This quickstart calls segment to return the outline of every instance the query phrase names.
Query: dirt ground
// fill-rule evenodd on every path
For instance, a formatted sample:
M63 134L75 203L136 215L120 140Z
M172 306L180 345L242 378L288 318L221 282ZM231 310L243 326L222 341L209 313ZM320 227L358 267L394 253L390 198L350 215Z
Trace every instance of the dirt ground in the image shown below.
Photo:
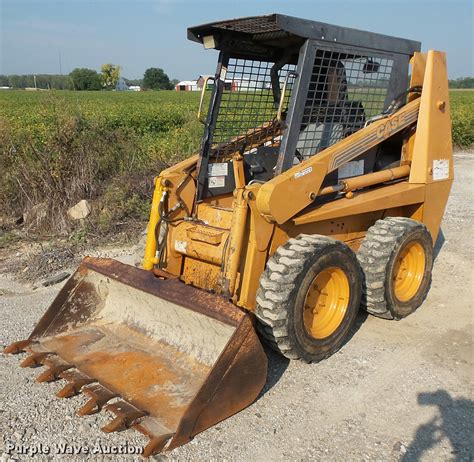
M474 153L458 153L455 158L456 178L438 242L431 290L425 303L415 314L399 322L387 321L360 313L357 326L350 341L336 354L327 360L313 365L287 361L269 351L269 377L263 393L255 403L243 411L199 435L189 444L165 455L155 456L155 460L234 460L238 461L377 460L427 461L438 460L473 460L474 411L473 390L473 247L472 232L474 221L473 209ZM0 460L25 460L35 449L44 454L34 456L46 460L57 460L67 456L58 455L65 444L98 449L93 460L141 460L138 456L99 455L113 447L141 445L145 440L132 430L108 435L99 432L100 425L108 419L104 412L84 419L73 414L84 400L81 396L66 400L56 399L53 394L62 386L58 383L38 384L33 381L39 370L19 368L19 356L0 355ZM27 336L62 284L32 289L14 281L10 275L0 276L0 344L4 345ZM122 260L131 261L131 250L119 253ZM72 459L83 460L85 455L75 455Z

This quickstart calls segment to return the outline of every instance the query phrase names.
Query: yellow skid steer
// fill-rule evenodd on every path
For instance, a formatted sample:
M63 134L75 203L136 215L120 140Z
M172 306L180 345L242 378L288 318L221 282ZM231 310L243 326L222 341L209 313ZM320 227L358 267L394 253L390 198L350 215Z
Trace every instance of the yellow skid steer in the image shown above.
M27 339L6 347L5 353L29 352L21 366L46 366L37 381L65 381L57 396L65 398L82 393L89 399L78 412L81 416L106 409L116 417L102 429L107 432L133 427L151 438L144 451L145 456L180 446L199 433L254 402L266 382L267 360L260 340L288 358L316 363L336 352L348 338L360 306L372 314L389 319L401 319L420 307L429 289L433 259L433 249L453 179L450 113L445 53L434 51L421 54L418 42L275 14L209 23L188 29L189 38L219 52L216 74L199 82L202 92L198 116L205 126L200 153L162 172L155 180L143 270L108 259L85 258Z

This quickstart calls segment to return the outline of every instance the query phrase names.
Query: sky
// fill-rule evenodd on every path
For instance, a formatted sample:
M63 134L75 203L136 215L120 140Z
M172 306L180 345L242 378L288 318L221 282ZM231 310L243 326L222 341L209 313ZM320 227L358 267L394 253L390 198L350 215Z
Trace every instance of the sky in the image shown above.
M474 75L473 56L473 0L285 0L211 0L94 0L0 0L0 74L67 73L78 66L99 70L101 64L109 62L122 65L122 75L127 78L141 78L148 67L162 67L171 78L193 79L202 74L213 74L217 57L216 50L204 50L201 45L187 40L186 31L187 27L223 19L264 14L279 13L421 41L423 50L434 49L446 51L448 56L448 70L450 78Z

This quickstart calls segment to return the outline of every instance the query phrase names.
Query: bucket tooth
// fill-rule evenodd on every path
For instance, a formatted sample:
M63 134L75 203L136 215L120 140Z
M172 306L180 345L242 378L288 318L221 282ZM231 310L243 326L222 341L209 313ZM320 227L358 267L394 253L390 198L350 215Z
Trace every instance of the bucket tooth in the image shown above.
M31 355L24 359L20 365L20 366L24 368L27 367L38 367L43 365L43 360L48 356L52 355L54 353L48 352L33 352Z
M41 360L41 363L48 367L48 369L41 373L35 380L39 383L46 382L50 382L60 379L59 374L69 369L70 369L74 366L64 361L60 358L56 356L48 356Z
M5 347L3 352L6 354L17 354L21 352L26 351L25 349L31 342L31 340L26 339L28 340L17 341L12 343L6 347Z
M81 372L76 369L72 370L68 369L59 373L59 377L66 380L68 382L61 390L56 393L56 396L60 398L67 398L72 397L80 393L81 388L85 385L87 385L94 382L95 380L85 374Z
M84 387L83 392L90 397L89 401L80 409L78 410L77 414L81 416L93 414L99 412L106 403L113 398L117 396L116 394L101 385L97 383L98 384L92 384Z
M168 433L170 434L161 435L156 437L152 437L149 442L145 447L143 451L143 457L147 458L155 454L162 452L166 446L169 441L174 437L175 433Z
M139 418L144 417L147 413L126 402L122 400L108 405L104 408L117 416L113 420L100 429L107 433L124 430L134 424Z

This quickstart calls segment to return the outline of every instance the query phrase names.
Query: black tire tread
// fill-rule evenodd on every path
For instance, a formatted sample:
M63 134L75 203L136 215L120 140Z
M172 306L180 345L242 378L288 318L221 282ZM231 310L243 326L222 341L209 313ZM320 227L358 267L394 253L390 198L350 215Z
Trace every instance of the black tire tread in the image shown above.
M303 270L303 262L322 246L345 246L342 242L325 236L302 234L295 238L291 238L284 244L278 248L268 261L266 268L260 280L260 286L257 292L256 301L257 301L256 316L258 320L257 329L260 335L271 348L290 359L302 359L293 347L286 325L288 315L287 308L289 306L292 293L298 288L294 282ZM323 359L330 356L335 351L330 351Z
M390 309L387 302L385 292L385 282L387 267L392 253L398 246L407 231L416 228L422 229L424 232L428 231L425 225L417 221L404 217L388 217L377 221L373 226L369 228L357 254L358 260L362 269L364 280L361 306L368 312L376 316L388 319L400 319Z

